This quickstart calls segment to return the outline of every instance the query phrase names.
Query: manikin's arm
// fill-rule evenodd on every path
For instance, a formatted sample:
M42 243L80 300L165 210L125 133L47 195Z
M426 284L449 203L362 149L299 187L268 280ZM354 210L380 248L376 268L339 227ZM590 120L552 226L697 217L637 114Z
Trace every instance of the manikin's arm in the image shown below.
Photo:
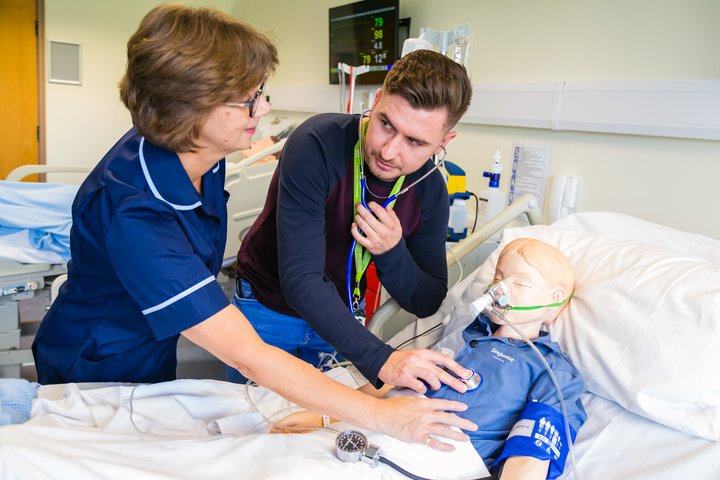
M323 417L319 412L308 410L302 410L286 416L277 422L272 429L272 433L304 433L311 430L304 431L300 431L295 428L308 427L319 427L323 426ZM356 389L375 398L382 398L394 386L386 384L379 389L375 388L372 384L368 383ZM339 421L338 419L327 417L328 423L335 423ZM293 427L291 428L283 428L285 427Z
M507 459L501 471L500 480L545 480L547 477L550 460L541 460L533 457L521 456L517 456Z
M466 406L458 402L445 400L410 398L376 399L336 382L318 371L308 364L278 349L264 343L238 309L230 305L208 319L182 333L188 339L212 353L223 362L236 368L247 377L251 378L281 394L287 399L304 407L314 409L356 425L382 432L403 440L422 443L430 433L462 441L468 439L465 434L453 430L451 426L472 431L477 427L471 422L451 413L465 410ZM453 450L451 445L434 440L431 446L443 450Z

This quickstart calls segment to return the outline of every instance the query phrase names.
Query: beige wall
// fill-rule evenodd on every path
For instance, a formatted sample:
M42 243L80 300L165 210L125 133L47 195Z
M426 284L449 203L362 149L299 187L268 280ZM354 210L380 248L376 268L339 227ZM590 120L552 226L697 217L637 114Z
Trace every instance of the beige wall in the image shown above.
M401 0L401 16L411 16L413 36L421 25L441 30L469 21L473 34L470 69L473 82L501 82L720 79L720 58L715 47L720 44L720 32L713 23L720 15L720 3L715 0L460 0ZM468 188L477 192L485 187L480 172L489 167L496 146L502 150L506 160L505 185L512 143L541 144L552 147L551 175L580 175L578 211L607 210L620 212L720 239L720 219L701 203L714 205L712 193L720 176L720 142L653 137L566 132L460 124L458 138L450 144L448 158L460 164L468 172ZM117 82L124 66L124 44L145 11L159 1L100 2L73 0L46 0L47 38L83 42L83 86L48 85L48 163L96 162L130 123L117 98ZM207 2L245 19L274 38L280 51L280 65L272 85L326 85L327 53L327 8L350 2L342 0L231 0ZM293 118L304 118L306 114L292 111Z
M45 82L46 96L47 164L55 165L95 164L131 125L130 115L119 100L118 84L125 68L127 40L136 29L143 15L155 5L164 2L157 0L127 0L119 1L73 0L45 0L46 38L50 40L80 43L82 59L81 73L82 85L71 85ZM212 3L219 8L228 11L232 0L217 0ZM202 5L207 2L184 2Z
M470 23L473 34L470 68L473 82L497 82L573 80L598 80L699 79L720 78L720 62L712 47L720 42L720 29L716 28L716 21L720 14L720 2L712 0L400 0L400 17L411 17L411 34L415 37L423 26L445 31L463 23ZM266 1L240 0L235 3L234 13L274 36L280 50L281 66L275 79L277 83L307 84L326 83L328 7L350 3L350 0L270 0Z

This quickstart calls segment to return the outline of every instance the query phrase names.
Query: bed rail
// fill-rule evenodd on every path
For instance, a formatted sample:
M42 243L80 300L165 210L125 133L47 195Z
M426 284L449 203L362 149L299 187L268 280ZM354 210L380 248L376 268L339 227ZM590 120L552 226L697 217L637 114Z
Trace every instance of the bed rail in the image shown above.
M10 181L20 181L27 176L36 174L57 173L88 173L92 170L93 166L69 165L37 165L23 165L15 168L7 175L5 180Z
M525 214L532 225L545 223L542 213L539 208L536 197L531 194L525 194L519 198L483 225L475 232L463 240L456 246L448 251L447 258L448 265L459 261L500 230L520 215ZM396 300L391 298L377 309L366 327L379 338L383 339L383 330L391 319L400 312L404 312Z
M250 156L241 160L233 162L228 162L226 172L226 181L237 171L248 167L260 160L270 155L280 152L284 146L288 138L283 138L277 142Z

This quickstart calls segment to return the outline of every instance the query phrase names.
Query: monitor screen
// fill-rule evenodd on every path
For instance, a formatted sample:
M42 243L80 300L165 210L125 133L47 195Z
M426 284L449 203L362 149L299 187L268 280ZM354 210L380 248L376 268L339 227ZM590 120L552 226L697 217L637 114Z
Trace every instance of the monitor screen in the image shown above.
M399 0L364 0L329 9L329 80L331 84L339 84L338 63L344 63L355 67L365 65L370 66L370 71L356 78L356 84L382 84L387 71L399 56L398 37Z

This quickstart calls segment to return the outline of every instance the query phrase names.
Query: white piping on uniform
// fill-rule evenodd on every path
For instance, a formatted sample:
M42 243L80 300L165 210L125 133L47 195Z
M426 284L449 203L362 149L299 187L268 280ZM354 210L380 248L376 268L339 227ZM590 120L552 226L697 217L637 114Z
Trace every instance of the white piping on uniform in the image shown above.
M142 170L149 186L154 196L160 200L168 204L177 210L191 210L202 205L201 200L191 205L176 205L164 199L157 189L149 173L144 156L143 149L145 139L143 136L140 141L139 150L139 156Z
M146 309L142 311L143 316L160 310L178 301L196 291L206 285L216 280L214 276L211 276L198 283L182 292L163 302L155 306Z

